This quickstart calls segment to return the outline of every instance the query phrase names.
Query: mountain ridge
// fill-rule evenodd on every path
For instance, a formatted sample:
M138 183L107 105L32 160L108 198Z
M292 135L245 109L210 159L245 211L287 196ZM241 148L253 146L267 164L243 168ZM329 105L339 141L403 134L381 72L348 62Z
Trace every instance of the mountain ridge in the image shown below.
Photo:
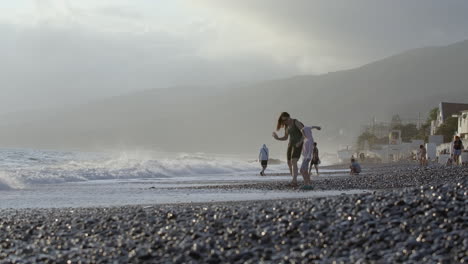
M0 144L4 145L44 147L107 147L116 145L134 147L159 147L166 150L241 153L249 152L265 142L280 150L282 144L271 140L271 132L274 128L277 115L286 110L306 124L319 124L325 128L320 140L331 150L341 144L350 144L359 132L361 126L374 117L383 120L395 114L414 117L420 113L424 114L441 101L468 102L468 40L441 47L428 47L408 51L352 69L319 75L300 75L278 80L272 80L218 90L214 87L187 86L170 89L152 89L111 98L59 113L22 123L16 119L13 126L8 126L8 118L3 118L0 128Z

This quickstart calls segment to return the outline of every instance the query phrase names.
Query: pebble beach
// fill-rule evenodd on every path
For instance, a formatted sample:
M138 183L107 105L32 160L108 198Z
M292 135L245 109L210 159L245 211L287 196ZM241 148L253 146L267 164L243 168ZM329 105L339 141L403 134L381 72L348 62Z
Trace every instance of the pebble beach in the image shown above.
M402 165L388 166L374 166L359 176L313 177L314 190L371 190L365 193L352 195L339 195L320 198L186 204L124 206L112 207L41 209L0 209L0 263L334 263L468 263L468 167L439 167L419 168L415 166ZM190 187L201 189L219 188L246 189L277 189L297 192L301 190L288 186L285 181L237 184L232 186L220 185Z

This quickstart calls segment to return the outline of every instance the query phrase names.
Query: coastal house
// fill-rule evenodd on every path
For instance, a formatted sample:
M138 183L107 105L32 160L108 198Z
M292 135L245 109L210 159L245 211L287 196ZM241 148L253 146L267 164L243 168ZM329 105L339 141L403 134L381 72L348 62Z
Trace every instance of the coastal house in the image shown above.
M411 142L403 142L401 136L401 130L391 130L387 135L389 139L388 144L378 144L374 145L370 150L365 151L366 156L372 156L376 157L381 161L385 163L392 162L397 162L403 160L411 160L415 157L420 145L424 144L424 140L411 140Z
M457 117L458 121L458 125L456 134L461 138L466 150L468 146L468 110L463 110L451 116ZM439 163L444 164L446 163L452 153L452 142L441 144L437 146L437 150ZM468 152L462 152L461 159L462 163L468 164Z
M468 139L468 110L462 110L458 115L458 125L457 134L463 139Z
M445 122L447 118L451 117L460 113L461 111L468 110L468 104L455 103L441 102L439 105L438 114L437 119L431 122L431 129L430 134L434 136L436 132L438 127L439 127Z

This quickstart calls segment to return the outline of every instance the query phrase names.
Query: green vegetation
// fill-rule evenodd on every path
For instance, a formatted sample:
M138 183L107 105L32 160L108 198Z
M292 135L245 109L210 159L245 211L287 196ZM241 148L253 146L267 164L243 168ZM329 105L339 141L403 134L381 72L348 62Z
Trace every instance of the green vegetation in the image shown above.
M432 109L431 109L428 115L428 120L427 118L426 123L428 123L430 126L431 121L433 121L437 120L437 117L439 113L439 109L437 107Z
M411 123L405 125L401 124L393 126L392 129L399 130L401 130L401 137L403 142L409 142L412 140L418 139L422 139L425 137L421 137L421 134L419 130L418 129L416 124Z
M444 122L436 131L436 135L443 135L444 141L444 142L448 142L452 141L453 137L453 136L457 130L458 126L458 118L456 117L448 117Z
M442 135L444 139L444 142L448 142L452 141L453 137L453 136L457 130L458 124L458 119L455 117L448 117L444 122L435 132L436 135ZM436 120L439 113L439 109L437 108L433 108L429 113L425 126L426 124L429 129L431 121Z
M430 132L431 122L436 120L439 113L439 108L434 108L429 111L428 117L424 123L420 125L422 126L418 129L416 124L412 123L406 124L402 124L402 121L399 115L394 115L392 118L390 128L393 130L401 130L401 137L403 142L409 142L412 140L423 140L427 142ZM371 148L374 144L388 144L388 137L382 138L377 138L371 131L366 131L359 136L357 142L358 149L364 149L366 140ZM457 118L451 118L447 119L444 123L436 132L437 135L444 135L444 141L450 141L454 133L457 129Z
M425 123L422 124L420 130L419 128L418 137L419 139L423 139L426 143L428 141L428 137L430 134L431 122L437 120L437 118L439 114L439 108L437 107L430 110L427 118Z

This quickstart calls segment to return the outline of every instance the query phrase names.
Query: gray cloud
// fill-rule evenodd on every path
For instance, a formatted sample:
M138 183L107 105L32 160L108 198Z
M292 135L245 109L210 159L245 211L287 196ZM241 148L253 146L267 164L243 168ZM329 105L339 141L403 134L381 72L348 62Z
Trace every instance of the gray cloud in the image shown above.
M202 0L195 2L178 1L175 9L172 5L172 12L179 12L161 22L157 14L147 11L140 2L111 1L93 8L73 5L66 1L37 1L37 22L25 25L0 23L0 86L0 112L88 101L101 97L146 89L188 84L215 84L279 78L297 74L319 73L355 67L374 60L409 49L431 45L442 45L468 38L468 1L413 0L378 1L372 0L340 1L336 0L319 1L299 0L292 1L272 0L229 1L225 0Z
M0 55L3 59L0 63L1 74L0 83L0 110L5 111L85 102L99 98L140 90L190 84L218 84L271 78L272 75L286 76L293 73L285 66L275 64L270 58L255 54L245 57L236 57L219 60L207 59L198 55L198 45L161 32L150 34L114 33L93 32L80 27L68 28L58 28L45 25L29 28L20 28L10 25L0 25Z
M356 65L414 48L431 45L443 45L468 38L468 2L452 0L448 1L428 0L407 1L403 0L387 1L364 0L348 1L337 0L323 1L297 0L293 1L269 0L236 1L220 0L205 0L200 3L206 7L211 7L221 14L230 14L238 17L239 23L258 23L272 31L280 38L289 38L305 42L303 49L297 51L311 58L330 57L335 58L337 65L331 68L339 68L348 63Z

